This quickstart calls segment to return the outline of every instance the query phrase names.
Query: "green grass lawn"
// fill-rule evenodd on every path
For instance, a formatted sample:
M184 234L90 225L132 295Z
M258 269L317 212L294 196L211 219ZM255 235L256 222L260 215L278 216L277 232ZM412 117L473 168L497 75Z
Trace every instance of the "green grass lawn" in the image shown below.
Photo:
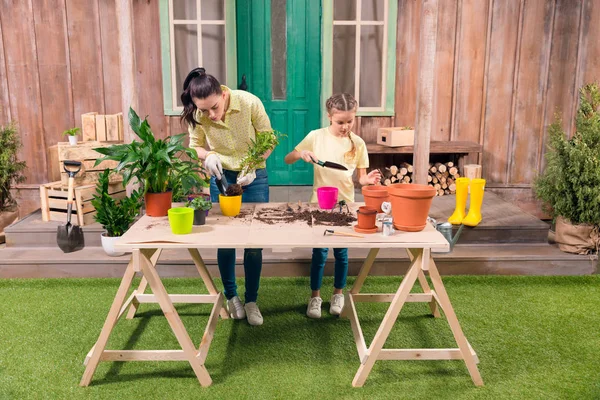
M259 327L251 327L244 321L220 321L205 365L214 380L211 387L202 389L187 362L156 362L100 363L90 387L77 386L85 369L81 362L97 338L119 283L117 279L0 280L0 399L52 398L163 399L259 399L420 398L461 399L600 399L600 276L566 277L524 277L479 276L475 277L445 277L444 281L465 334L478 354L484 387L474 387L463 361L377 361L363 388L352 388L351 383L359 363L349 321L328 315L332 278L324 280L324 312L322 320L310 320L304 316L309 295L308 278L262 278L259 302L266 323ZM445 319L433 319L426 303L408 303L404 308L386 344L385 348L457 347ZM120 319L109 341L107 349L175 349L179 346L157 305L143 304L134 320ZM199 344L210 310L208 305L178 305L178 310L194 342ZM367 344L371 341L386 310L387 304L360 303L358 309ZM206 293L199 279L164 279L167 290L172 293ZM399 277L371 277L367 281L362 292L394 292L398 286Z

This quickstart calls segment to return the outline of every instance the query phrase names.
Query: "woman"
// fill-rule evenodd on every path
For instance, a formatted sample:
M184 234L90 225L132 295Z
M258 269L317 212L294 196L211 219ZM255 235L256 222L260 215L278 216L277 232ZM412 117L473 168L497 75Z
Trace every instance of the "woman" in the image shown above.
M248 92L230 89L220 84L215 77L205 72L204 68L196 68L189 73L184 82L181 98L184 108L181 118L188 123L190 138L190 147L195 148L200 159L204 160L204 166L211 176L210 190L212 202L217 202L219 193L215 180L225 177L229 183L236 182L244 187L242 202L269 202L269 192L267 172L264 165L255 171L248 171L246 175L240 177L241 161L248 151L250 139L254 139L257 132L272 131L271 124L260 99ZM262 325L263 319L256 302L258 293L262 263L262 249L244 249L244 269L246 278L245 305L242 304L237 292L235 272L236 249L218 249L217 258L229 312L232 318L237 319L247 318L250 325ZM262 157L266 160L272 151L269 151ZM203 148L207 143L211 151Z

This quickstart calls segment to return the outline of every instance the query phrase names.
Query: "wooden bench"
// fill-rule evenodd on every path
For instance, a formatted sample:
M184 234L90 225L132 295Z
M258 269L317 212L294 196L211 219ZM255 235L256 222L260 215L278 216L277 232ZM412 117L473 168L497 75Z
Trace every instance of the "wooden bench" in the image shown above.
M482 152L482 145L471 141L432 141L430 144L430 154L452 154L458 157L457 164L462 175L464 170L465 156L471 156L475 157L477 154ZM414 154L414 146L391 147L372 143L367 143L367 150L369 154Z

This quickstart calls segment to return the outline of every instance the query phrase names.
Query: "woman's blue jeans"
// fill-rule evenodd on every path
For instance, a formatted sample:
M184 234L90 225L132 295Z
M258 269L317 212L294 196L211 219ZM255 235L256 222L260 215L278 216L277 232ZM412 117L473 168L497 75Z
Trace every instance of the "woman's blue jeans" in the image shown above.
M329 249L327 248L313 248L310 279L311 290L315 291L321 288L324 269ZM337 289L345 289L348 270L348 248L334 248L335 265L334 272L334 287Z
M245 295L245 303L257 301L258 292L262 267L262 249L244 249ZM237 296L237 288L235 272L236 253L235 248L231 249L218 249L217 256L218 265L224 288L225 295L227 299ZM244 191L242 197L242 203L269 202L269 192L268 177L266 169L258 169L256 172L256 178L250 185L243 187ZM218 202L220 193L216 185L214 176L212 177L210 183L211 202ZM238 171L224 170L224 175L229 184L236 183L237 179Z

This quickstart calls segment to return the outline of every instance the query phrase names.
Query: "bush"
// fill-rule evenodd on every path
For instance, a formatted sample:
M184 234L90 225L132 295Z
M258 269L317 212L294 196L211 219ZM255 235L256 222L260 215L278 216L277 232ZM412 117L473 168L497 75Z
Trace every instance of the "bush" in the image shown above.
M546 168L542 175L536 180L534 188L537 196L546 203L546 209L554 218L561 216L567 219L573 224L585 224L600 225L600 91L597 83L585 85L580 91L580 104L576 118L576 131L571 139L567 139L560 119L557 115L555 122L549 127L549 149L545 156L547 164Z
M18 152L22 145L18 133L15 123L12 123L7 126L0 126L0 212L5 210L15 205L16 203L10 192L12 186L16 184L24 182L26 178L23 172L26 168L26 163L23 161L18 161Z

